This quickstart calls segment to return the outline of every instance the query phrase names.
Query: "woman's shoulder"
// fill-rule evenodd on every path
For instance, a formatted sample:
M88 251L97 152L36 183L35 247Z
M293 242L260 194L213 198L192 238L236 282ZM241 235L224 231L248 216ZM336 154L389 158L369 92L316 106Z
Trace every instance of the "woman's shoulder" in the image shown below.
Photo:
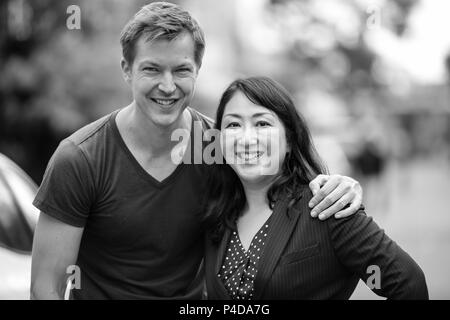
M367 216L364 206L361 206L357 212L349 216L341 218L337 218L333 215L324 220L320 220L319 218L311 216L312 208L309 207L309 203L313 196L312 192L309 188L309 186L304 186L299 190L299 198L289 205L288 206L288 214L291 215L299 214L298 228L312 228L315 232L326 233L330 234L339 230L349 230L353 229L357 226L361 227L365 225L373 223L373 219Z

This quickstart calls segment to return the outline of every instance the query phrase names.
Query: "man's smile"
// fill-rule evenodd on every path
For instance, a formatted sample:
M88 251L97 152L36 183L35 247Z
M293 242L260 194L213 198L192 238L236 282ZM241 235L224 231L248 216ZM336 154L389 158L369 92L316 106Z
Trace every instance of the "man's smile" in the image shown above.
M164 99L158 98L150 98L152 101L160 105L164 106L168 106L172 105L180 99L172 99L162 98Z

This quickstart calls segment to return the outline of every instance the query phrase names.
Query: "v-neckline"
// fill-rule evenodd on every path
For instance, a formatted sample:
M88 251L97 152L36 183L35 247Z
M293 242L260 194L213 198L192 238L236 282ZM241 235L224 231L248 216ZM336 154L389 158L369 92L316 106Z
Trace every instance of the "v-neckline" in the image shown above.
M117 114L123 109L115 110L110 119L111 126L114 133L117 141L127 157L136 170L139 175L150 183L159 188L161 188L171 183L181 171L186 167L182 160L177 166L168 176L161 180L157 179L144 169L142 165L140 164L126 144L119 130L116 121ZM191 116L191 125L190 136L188 144L189 146L191 143L193 138L194 118L194 114L187 107L187 109ZM190 148L186 148L186 152L189 152Z
M249 254L253 243L254 242L256 237L266 225L268 225L273 213L273 210L272 212L262 225L253 236L251 241L247 250L245 249L240 237L238 229L236 223L236 237L240 247L245 255L247 256L248 252Z

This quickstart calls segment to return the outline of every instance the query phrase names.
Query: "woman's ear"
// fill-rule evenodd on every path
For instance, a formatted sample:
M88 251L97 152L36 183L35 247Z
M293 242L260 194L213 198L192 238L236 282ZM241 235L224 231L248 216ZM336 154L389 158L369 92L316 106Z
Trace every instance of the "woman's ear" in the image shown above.
M289 168L289 163L291 159L292 155L291 153L292 151L291 143L288 141L287 140L286 151L285 157L284 161Z
M289 140L289 138L286 134L286 153L289 154L292 150L292 143L290 138Z

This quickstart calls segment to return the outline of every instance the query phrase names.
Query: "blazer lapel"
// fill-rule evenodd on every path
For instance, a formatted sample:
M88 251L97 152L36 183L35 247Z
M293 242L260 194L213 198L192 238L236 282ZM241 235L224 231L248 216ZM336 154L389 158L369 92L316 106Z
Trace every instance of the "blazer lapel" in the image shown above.
M221 268L225 252L231 235L231 231L226 227L224 235L221 241L218 249L216 253L215 259L214 278L212 279L212 283L216 291L221 297L221 299L227 299L225 300L231 299L221 279L217 276Z
M299 199L297 203L292 206L289 210L287 208L289 201L286 196L283 199L277 202L274 208L264 250L258 265L258 269L254 284L255 290L254 300L260 300L264 291L266 286L266 285L272 274L274 269L277 264L284 249L297 223L300 212L301 205L297 205L304 199ZM302 196L305 189L304 190L303 188L301 198L307 198Z

